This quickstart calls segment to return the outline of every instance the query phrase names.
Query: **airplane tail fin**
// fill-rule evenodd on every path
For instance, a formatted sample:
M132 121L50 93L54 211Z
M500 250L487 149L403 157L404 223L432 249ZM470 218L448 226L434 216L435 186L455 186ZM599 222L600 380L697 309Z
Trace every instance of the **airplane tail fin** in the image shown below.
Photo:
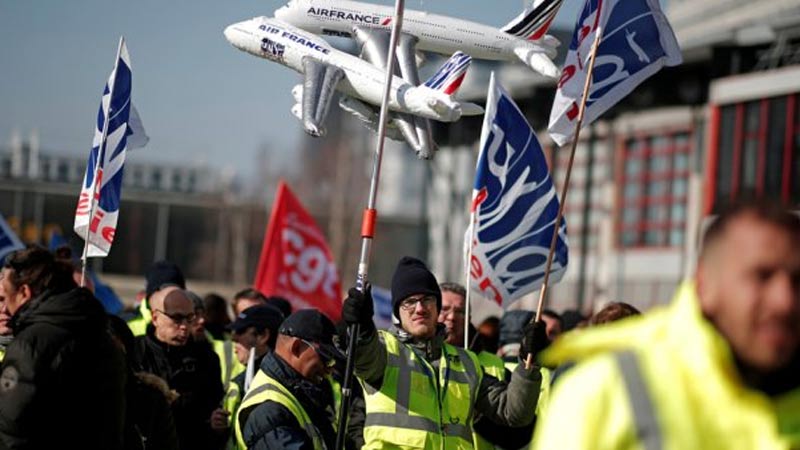
M537 40L544 37L560 7L564 0L533 0L532 4L527 8L518 16L502 28L501 31L515 36L522 39L533 40Z
M461 85L472 60L470 56L457 50L451 57L433 76L424 83L427 88L451 96L455 95Z

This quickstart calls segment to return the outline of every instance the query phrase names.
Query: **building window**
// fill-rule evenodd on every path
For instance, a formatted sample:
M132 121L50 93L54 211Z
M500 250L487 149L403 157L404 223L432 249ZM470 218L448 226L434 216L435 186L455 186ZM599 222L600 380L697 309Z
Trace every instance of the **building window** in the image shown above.
M57 173L56 180L60 182L70 182L70 168L68 162L64 161L58 161L57 166Z
M714 196L709 207L714 212L736 200L751 198L767 198L780 199L784 202L793 205L800 203L800 104L800 94L767 98L739 103L719 106L715 114L717 119L712 131L716 147L711 149L714 168L711 172Z
M624 167L620 176L622 189L621 206L618 223L618 232L619 245L623 247L674 247L683 246L686 222L686 206L688 191L689 163L691 155L691 137L689 131L682 130L658 135L638 136L625 140L622 155Z

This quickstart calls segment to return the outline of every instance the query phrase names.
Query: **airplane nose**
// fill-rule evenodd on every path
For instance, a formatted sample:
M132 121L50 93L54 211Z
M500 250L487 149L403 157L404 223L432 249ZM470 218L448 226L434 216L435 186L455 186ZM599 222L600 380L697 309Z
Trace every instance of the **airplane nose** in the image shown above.
M225 38L229 42L234 45L236 45L236 41L235 36L236 36L235 25L230 25L225 28L224 33Z

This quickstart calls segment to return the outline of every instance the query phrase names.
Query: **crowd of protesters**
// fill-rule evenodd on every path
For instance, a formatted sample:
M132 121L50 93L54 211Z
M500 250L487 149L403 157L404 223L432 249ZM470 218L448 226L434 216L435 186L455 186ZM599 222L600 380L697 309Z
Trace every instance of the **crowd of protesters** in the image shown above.
M800 449L800 218L779 205L763 202L737 205L722 213L705 231L694 276L682 284L670 305L642 313L629 303L611 302L588 318L577 312L544 310L538 322L531 311L513 310L474 326L466 320L465 287L438 280L421 259L405 257L399 261L391 282L393 326L386 330L376 329L370 286L349 290L342 306L342 322L337 324L315 309L292 310L291 302L246 288L228 300L214 293L201 297L188 289L181 269L168 261L156 261L145 274L144 292L136 312L126 320L106 314L89 287L78 287L80 276L67 253L33 246L8 254L0 271L0 449L80 448L85 449L334 449L341 433L345 449L707 449L711 448ZM346 428L339 431L347 329L356 326L353 384Z

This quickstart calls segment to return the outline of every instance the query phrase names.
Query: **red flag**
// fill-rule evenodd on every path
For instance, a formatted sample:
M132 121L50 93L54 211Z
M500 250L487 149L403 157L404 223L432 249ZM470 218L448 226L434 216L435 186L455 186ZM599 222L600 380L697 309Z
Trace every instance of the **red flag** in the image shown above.
M339 275L330 250L326 241L315 221L289 189L284 181L280 181L267 230L254 282L255 288L267 296L274 295L285 297L290 301L295 309L310 308L318 309L335 322L339 320L341 313L341 288Z

